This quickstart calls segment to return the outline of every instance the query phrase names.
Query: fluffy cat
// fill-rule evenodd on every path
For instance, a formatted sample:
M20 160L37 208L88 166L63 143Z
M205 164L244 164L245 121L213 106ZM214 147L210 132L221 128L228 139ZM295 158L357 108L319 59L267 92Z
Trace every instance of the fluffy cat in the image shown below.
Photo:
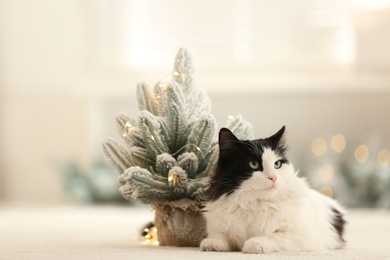
M325 196L314 190L310 189L305 180L299 177L286 157L286 147L284 137L284 125L277 133L270 137L263 139L239 141L230 130L223 128L219 134L219 145L220 151L215 174L211 179L208 191L208 201L205 207L205 213L208 236L201 243L200 247L202 251L241 251L245 253L267 253L283 251L318 251L343 248L344 242L343 236L345 223L344 216L344 209L334 200Z

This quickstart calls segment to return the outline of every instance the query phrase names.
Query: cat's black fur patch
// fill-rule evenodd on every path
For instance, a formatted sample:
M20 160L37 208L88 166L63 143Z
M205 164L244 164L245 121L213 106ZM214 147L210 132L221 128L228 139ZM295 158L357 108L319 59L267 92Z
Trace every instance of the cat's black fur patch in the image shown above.
M339 236L340 240L340 241L345 242L344 238L343 238L345 226L346 222L341 213L341 212L336 209L332 207L332 212L333 214L332 219L332 223L331 223L334 228Z
M207 194L208 200L216 200L224 194L228 195L234 192L240 185L243 181L251 177L254 170L249 167L249 162L256 159L259 163L259 171L263 171L262 156L265 148L270 148L277 154L282 157L282 162L287 164L288 160L284 157L287 149L283 136L285 129L284 125L277 133L270 137L264 139L250 140L245 140L241 141L237 139L231 131L225 128L221 128L219 135L219 156L215 173L211 179L209 188Z

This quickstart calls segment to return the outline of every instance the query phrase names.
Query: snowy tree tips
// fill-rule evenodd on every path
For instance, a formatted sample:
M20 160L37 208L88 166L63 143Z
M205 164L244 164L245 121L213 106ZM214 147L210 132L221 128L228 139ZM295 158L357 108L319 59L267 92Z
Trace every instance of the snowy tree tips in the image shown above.
M253 139L254 135L253 130L253 126L248 121L244 120L242 115L239 115L235 116L230 116L228 117L228 121L225 127L231 130L237 138L241 140L248 139Z
M113 140L111 139L107 139L103 144L103 149L106 156L109 160L109 163L113 166L118 170L122 172L128 168L133 165L130 157L126 149L118 144Z
M173 80L180 84L183 84L185 92L188 92L192 90L192 75L194 71L191 55L190 55L189 51L184 48L180 48L175 58L173 76Z
M145 82L141 82L137 84L137 90L136 94L138 103L139 110L144 110L148 111L152 113L156 113L157 112L153 101L151 89L149 87Z

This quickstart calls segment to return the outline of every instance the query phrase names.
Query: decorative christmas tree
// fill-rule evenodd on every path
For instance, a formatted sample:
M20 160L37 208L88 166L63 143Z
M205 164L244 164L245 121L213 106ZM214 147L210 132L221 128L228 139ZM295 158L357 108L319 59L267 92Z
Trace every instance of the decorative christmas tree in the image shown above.
M122 185L120 191L124 198L150 204L155 210L155 222L158 232L159 245L182 246L197 246L204 237L206 232L204 219L201 213L202 206L201 202L208 186L208 176L212 174L218 154L217 135L217 123L211 112L211 103L205 91L200 88L195 88L192 77L193 71L192 60L188 51L180 48L175 59L172 80L168 82L158 82L152 90L144 82L137 84L137 95L140 112L138 120L134 120L125 115L119 115L116 120L121 134L127 146L125 147L110 139L103 143L104 152L112 165L118 169L121 174L119 178ZM252 126L240 116L230 117L226 126L233 131L236 136L242 139L249 139L253 137Z

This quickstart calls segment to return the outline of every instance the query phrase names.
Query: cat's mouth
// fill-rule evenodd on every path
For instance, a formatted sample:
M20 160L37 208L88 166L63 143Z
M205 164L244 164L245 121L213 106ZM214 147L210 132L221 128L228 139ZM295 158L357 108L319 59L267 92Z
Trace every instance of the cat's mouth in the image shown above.
M265 189L266 190L276 190L276 188L274 184L273 185Z

